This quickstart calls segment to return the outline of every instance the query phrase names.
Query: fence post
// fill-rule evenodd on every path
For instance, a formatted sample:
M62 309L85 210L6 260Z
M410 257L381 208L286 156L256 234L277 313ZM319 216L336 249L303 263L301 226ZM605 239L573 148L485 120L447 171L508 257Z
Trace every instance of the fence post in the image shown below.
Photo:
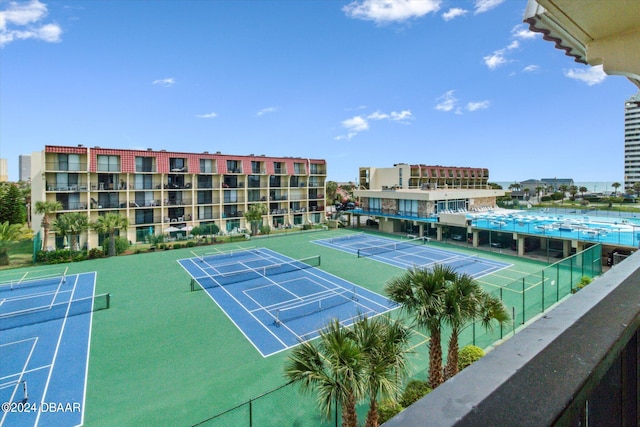
M252 399L250 399L249 402L249 426L252 427Z

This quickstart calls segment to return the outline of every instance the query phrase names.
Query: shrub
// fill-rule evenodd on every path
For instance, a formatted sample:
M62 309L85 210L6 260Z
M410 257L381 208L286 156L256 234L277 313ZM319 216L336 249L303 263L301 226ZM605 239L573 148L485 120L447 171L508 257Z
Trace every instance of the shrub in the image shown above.
M312 224L307 224L309 223L305 224L304 224L302 228L304 230L311 230L313 228Z
M104 251L98 248L93 248L91 249L90 249L88 257L90 259L103 258L106 256L105 255Z
M582 276L579 283L577 285L575 290L573 290L573 294L574 293L580 290L592 282L592 280L590 277L586 276Z
M399 402L402 407L407 407L427 394L433 390L428 386L426 381L415 380L411 380L406 386L403 392Z
M261 225L259 229L260 234L266 235L270 234L271 228L269 225Z
M178 243L175 243L173 246L174 249L181 249L183 247L182 244Z
M124 253L129 248L130 244L130 243L127 238L123 237L116 237L115 242L116 255L118 255Z
M197 244L193 241L189 241L186 243L186 247L191 248L191 247L195 247L196 245Z
M458 357L458 366L459 372L474 362L478 360L484 356L484 351L479 347L472 345L468 345L459 350Z
M379 423L381 424L387 421L396 415L404 409L399 403L389 399L385 399L380 402L378 407Z

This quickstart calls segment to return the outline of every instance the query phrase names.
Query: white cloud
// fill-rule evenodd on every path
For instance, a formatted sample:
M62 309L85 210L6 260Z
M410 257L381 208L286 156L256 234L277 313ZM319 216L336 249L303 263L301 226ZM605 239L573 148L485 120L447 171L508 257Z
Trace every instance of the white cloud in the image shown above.
M429 13L436 12L440 9L441 0L366 0L358 1L356 0L342 8L343 12L348 16L352 18L373 21L379 24L394 22L401 22L409 19L421 17Z
M506 0L476 0L475 3L475 8L474 13L477 14L483 13L488 11L496 7L505 1Z
M529 30L527 26L524 24L518 24L511 30L512 36L517 39L532 39L537 37L540 36L540 33L536 33Z
M468 102L466 106L466 109L471 112L483 109L487 109L490 105L490 101L486 100L478 102Z
M589 86L591 86L602 83L606 79L606 74L603 70L602 64L597 66L586 68L574 68L564 72L564 74L566 77L581 81L585 83Z
M213 112L210 113L197 115L196 116L197 118L201 118L210 119L215 118L217 117L217 113Z
M157 85L163 87L169 87L174 85L175 83L175 79L173 78L166 78L162 79L155 80L151 83L154 85Z
M520 43L516 40L514 40L505 48L494 51L492 55L486 55L483 59L488 68L492 70L497 68L506 63L511 61L506 58L506 54L510 51L518 48Z
M450 90L438 98L436 99L441 102L436 105L435 109L441 111L448 112L454 109L456 105L458 100L454 96L454 90Z
M522 70L525 72L534 72L538 71L540 67L537 65L533 64L527 66Z
M61 41L62 28L57 24L47 24L41 25L38 23L48 15L47 6L37 0L32 0L26 3L10 2L5 10L0 11L0 47L17 40L35 39L50 42L57 42Z
M468 11L464 9L458 8L450 8L448 11L442 14L442 18L446 21L449 21L457 17L462 16L468 13Z
M278 111L277 107L266 107L268 108L264 108L257 112L257 116L260 116Z
M348 131L346 135L342 135L335 138L337 140L349 140L355 136L360 132L369 130L371 121L387 120L403 124L408 124L408 122L414 118L410 110L403 110L399 112L394 111L390 113L387 113L376 111L365 116L358 115L346 120L342 121L342 127Z

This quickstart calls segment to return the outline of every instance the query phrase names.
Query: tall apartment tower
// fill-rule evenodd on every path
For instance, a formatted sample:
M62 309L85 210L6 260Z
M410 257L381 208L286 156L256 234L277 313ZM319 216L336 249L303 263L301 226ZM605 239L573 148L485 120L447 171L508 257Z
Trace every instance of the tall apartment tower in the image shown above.
M31 155L19 155L19 181L23 181L25 182L30 180L31 172Z
M624 166L625 180L625 190L634 190L634 186L640 183L640 91L637 94L625 101L625 116L624 120L625 124L625 162Z

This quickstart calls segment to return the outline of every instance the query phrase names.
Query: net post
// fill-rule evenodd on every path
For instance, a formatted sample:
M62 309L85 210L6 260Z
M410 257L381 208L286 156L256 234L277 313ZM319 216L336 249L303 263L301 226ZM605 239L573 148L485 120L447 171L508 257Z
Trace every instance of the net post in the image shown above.
M23 402L29 401L28 400L28 394L27 381L25 380L22 381L23 389Z
M107 293L106 296L106 308L109 309L111 305L111 293Z

